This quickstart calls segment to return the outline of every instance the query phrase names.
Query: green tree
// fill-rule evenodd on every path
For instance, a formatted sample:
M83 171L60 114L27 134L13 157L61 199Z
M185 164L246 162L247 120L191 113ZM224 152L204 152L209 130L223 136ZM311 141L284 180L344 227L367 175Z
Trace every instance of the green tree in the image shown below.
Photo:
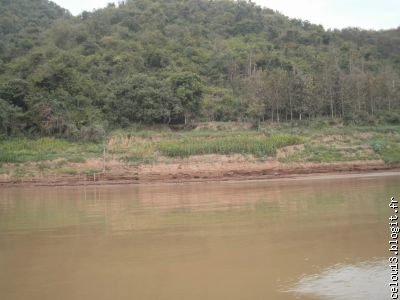
M20 79L14 79L7 82L0 87L0 98L4 99L5 100L10 104L21 108L25 110L27 107L26 99L29 93L29 89L28 82L24 80Z
M172 111L173 113L173 117L178 118L183 114L185 125L192 118L196 116L200 110L200 106L203 93L203 88L200 77L193 73L186 72L175 75L172 79L172 87L173 95L176 100L173 103Z
M13 105L4 100L0 98L0 134L4 134L9 136L22 133L24 125L23 118L23 113L21 108Z

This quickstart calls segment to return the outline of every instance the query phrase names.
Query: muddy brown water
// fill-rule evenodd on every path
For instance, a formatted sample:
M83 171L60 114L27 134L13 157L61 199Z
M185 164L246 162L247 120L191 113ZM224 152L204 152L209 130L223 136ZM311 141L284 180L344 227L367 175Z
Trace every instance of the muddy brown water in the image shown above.
M245 182L198 183L92 187L0 188L0 299L166 299L170 300L219 299L328 299L332 300L389 299L387 258L388 254L388 218L391 212L387 205L391 196L400 196L400 173L389 173L358 176L344 176Z

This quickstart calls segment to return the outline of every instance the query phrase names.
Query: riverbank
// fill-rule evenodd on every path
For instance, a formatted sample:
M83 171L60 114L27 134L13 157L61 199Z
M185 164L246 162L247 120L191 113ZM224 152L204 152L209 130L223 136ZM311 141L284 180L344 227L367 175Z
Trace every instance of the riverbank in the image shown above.
M258 180L269 179L303 177L316 175L329 177L333 175L346 176L350 174L367 174L382 173L382 171L391 171L400 174L400 164L386 164L381 161L359 161L357 162L328 163L284 164L277 162L266 163L262 164L224 163L217 165L206 164L202 165L186 165L182 164L172 165L141 166L133 172L94 173L91 175L62 175L27 177L28 176L14 178L4 176L0 177L0 187L21 186L66 186L99 185L139 184L158 183L176 183L191 182L224 181Z
M233 180L286 177L306 174L368 172L400 169L400 125L362 126L350 126L319 124L311 126L263 124L255 130L247 123L203 123L190 130L175 131L168 128L132 128L128 130L112 132L103 143L77 143L64 140L47 138L33 139L14 139L0 141L0 186L19 185L70 185L197 181Z

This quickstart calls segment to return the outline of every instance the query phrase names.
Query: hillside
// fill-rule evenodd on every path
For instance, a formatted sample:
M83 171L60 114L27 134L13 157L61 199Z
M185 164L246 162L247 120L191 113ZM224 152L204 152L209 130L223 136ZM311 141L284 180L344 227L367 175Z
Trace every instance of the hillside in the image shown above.
M375 123L380 121L394 123L400 122L400 29L376 32L353 29L326 31L322 27L299 20L290 19L278 13L246 1L166 0L133 0L75 17L53 3L45 0L25 1L0 0L0 136L52 136L83 140L99 140L111 129L128 127L135 123L154 124L178 124L196 121L249 121L255 124L265 121L279 122L324 117L339 119L348 123Z
M58 19L71 16L68 12L55 4L46 0L33 0L29 1L19 0L1 0L0 3L0 62L6 63L17 57L24 55L36 46L40 45L40 36L42 32L48 28Z

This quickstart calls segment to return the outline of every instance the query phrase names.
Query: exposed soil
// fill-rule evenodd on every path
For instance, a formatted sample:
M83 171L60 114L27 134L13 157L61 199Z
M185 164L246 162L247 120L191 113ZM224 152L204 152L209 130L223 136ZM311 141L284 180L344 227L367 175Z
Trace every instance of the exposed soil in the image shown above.
M91 175L67 175L26 177L12 178L6 175L0 175L0 186L58 186L81 185L122 184L164 182L215 181L261 179L288 177L309 174L356 173L389 170L400 170L400 164L386 164L382 161L357 161L334 163L294 163L288 164L280 163L276 159L260 162L251 157L206 155L204 156L194 156L187 159L168 161L161 161L152 165L130 166L117 161L107 161L107 171L103 173L95 173ZM102 161L90 160L83 164L74 164L74 168L79 169L89 164L97 167L101 165ZM295 149L287 149L287 152L291 152Z

